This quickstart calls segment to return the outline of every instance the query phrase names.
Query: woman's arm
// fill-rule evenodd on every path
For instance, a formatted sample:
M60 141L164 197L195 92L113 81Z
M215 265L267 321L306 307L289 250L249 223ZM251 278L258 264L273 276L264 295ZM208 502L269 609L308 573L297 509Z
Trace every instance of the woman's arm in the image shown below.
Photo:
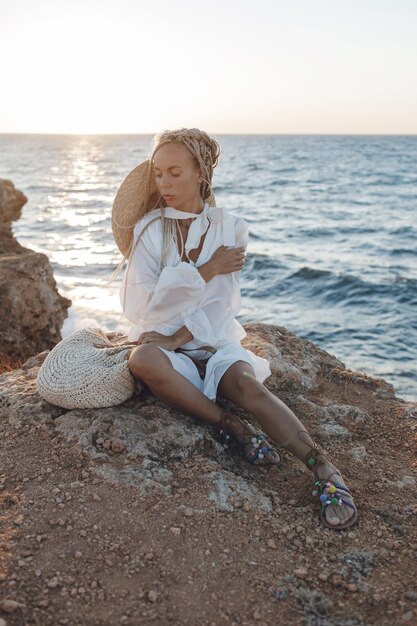
M178 345L176 345L177 348L190 341L195 337L193 335L186 326L182 326L181 328L176 331L173 335L173 337Z
M184 318L198 310L205 296L206 284L215 274L215 265L210 261L198 268L186 262L180 262L177 266L165 266L158 276L160 250L158 250L153 237L150 233L151 226L143 232L140 240L135 247L125 273L119 293L121 305L127 318L134 323L147 322L168 323L179 314ZM137 240L139 230L135 232L134 245Z

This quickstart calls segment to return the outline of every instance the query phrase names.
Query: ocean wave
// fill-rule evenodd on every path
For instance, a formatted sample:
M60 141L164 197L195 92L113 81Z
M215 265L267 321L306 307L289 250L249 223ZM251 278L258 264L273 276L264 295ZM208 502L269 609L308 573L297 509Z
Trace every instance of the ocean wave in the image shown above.
M406 255L417 255L417 249L415 248L393 248L395 249L388 250L387 253L389 256Z
M340 273L304 266L273 285L275 293L288 294L296 294L300 300L313 299L319 299L322 303L344 305L352 307L359 306L370 306L371 302L378 301L382 311L385 302L395 300L400 303L413 303L417 292L417 280L404 277L397 277L386 283L374 283L354 275Z

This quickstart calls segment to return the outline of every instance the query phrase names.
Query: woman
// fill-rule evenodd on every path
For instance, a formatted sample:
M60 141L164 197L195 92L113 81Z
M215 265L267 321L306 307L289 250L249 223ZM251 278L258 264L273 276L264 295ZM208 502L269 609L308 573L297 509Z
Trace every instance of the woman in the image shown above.
M255 464L281 464L281 459L259 432L232 412L223 410L216 402L217 396L231 401L253 416L272 440L287 448L314 473L316 492L322 503L321 518L326 526L337 529L345 528L355 523L358 515L352 496L335 465L331 464L292 411L262 384L271 373L268 361L241 346L239 341L247 334L235 318L240 308L239 280L248 241L248 225L245 220L217 207L211 187L212 176L220 155L220 147L217 141L198 129L179 129L154 136L151 158L133 170L120 187L113 206L113 230L118 246L129 263L120 288L121 307L131 324L127 338L139 344L130 352L129 366L133 376L145 383L152 393L167 404L215 425L234 437L240 444L247 460Z

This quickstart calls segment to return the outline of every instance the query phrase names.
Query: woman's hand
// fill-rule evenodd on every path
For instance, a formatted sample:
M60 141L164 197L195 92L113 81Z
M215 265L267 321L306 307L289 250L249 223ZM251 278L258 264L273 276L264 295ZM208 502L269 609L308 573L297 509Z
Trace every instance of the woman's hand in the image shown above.
M245 247L239 247L233 248L222 245L214 252L209 262L215 267L216 274L222 274L229 273L241 270L246 258Z
M179 347L178 343L178 339L173 335L169 336L164 335L155 331L142 332L137 341L137 345L149 344L155 344L159 346L168 350L174 350Z

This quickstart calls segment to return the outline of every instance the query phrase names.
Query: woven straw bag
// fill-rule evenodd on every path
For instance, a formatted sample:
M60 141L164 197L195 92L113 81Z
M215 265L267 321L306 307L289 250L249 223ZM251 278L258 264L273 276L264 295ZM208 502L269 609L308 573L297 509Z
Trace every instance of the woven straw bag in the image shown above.
M125 343L121 344L116 341L111 342L100 328L87 327L69 335L59 342L49 353L40 367L36 381L37 390L40 396L52 404L69 409L80 408L96 408L114 406L122 403L133 395L138 382L131 373L128 364L128 352L138 343Z

